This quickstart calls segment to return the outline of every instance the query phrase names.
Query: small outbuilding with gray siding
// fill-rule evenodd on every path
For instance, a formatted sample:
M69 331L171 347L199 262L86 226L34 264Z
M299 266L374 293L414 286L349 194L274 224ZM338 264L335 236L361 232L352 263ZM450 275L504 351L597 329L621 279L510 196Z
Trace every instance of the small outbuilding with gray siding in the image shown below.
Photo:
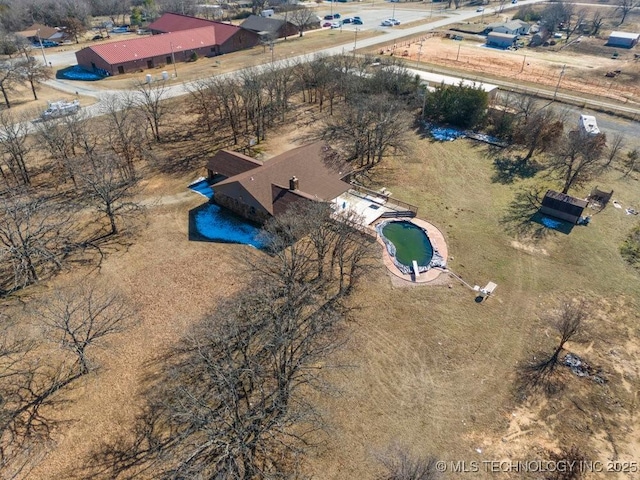
M607 46L610 46L626 48L633 48L638 42L640 37L640 33L622 32L618 31L614 31L609 35L608 39Z
M510 34L492 32L487 35L487 39L486 44L488 46L505 49L511 47L516 43L517 37L516 35Z

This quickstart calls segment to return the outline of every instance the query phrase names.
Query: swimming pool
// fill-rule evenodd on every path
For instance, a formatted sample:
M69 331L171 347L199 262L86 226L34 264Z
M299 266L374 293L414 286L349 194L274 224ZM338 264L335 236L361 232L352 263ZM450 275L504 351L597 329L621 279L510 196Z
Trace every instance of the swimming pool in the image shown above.
M376 226L376 230L382 239L389 254L397 268L406 274L413 273L413 261L417 262L419 272L424 272L434 267L443 267L445 263L444 259L433 246L427 234L426 230L410 221L404 220L389 220L381 223Z

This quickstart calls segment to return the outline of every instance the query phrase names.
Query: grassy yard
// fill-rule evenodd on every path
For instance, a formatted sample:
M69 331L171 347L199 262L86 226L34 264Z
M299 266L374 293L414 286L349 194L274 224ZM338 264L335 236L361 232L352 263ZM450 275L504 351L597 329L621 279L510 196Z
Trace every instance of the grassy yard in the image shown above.
M442 144L416 139L411 157L394 159L379 167L373 177L396 196L419 206L419 217L434 223L445 233L450 253L449 267L472 284L484 285L489 279L499 284L496 294L480 305L474 302L474 293L452 278L448 285L400 288L383 275L370 278L358 294L357 303L361 308L349 328L350 343L340 359L328 363L344 365L330 375L339 392L332 398L321 400L333 429L327 450L316 459L317 472L331 472L322 478L373 478L377 455L393 443L402 443L417 452L449 460L533 459L541 446L557 446L558 442L572 442L602 460L616 448L621 456L632 460L637 453L625 428L612 429L616 447L577 428L583 414L570 402L579 391L581 398L597 397L593 409L602 409L613 400L625 406L611 414L611 423L633 414L634 390L638 385L633 339L635 317L628 317L640 294L640 278L621 261L617 247L636 220L611 207L594 217L589 227L576 227L570 235L554 233L535 243L511 234L502 221L518 186L492 183L493 167L485 147L465 140ZM584 357L602 366L613 376L610 384L604 388L586 380L567 377L567 391L554 400L557 405L545 414L539 402L519 406L513 398L513 383L516 364L539 346L550 346L554 334L544 316L564 296L584 296L595 304L590 325L592 341ZM637 181L622 181L618 172L611 172L598 182L614 188L619 199L636 200ZM631 379L632 389L625 388L620 372ZM581 353L585 347L573 343L569 348ZM609 354L612 347L616 349L619 363Z
M474 303L474 293L451 277L438 285L410 287L400 285L382 266L365 278L352 301L356 308L346 326L346 347L322 366L331 394L310 392L329 426L320 448L310 452L308 468L316 479L372 479L380 469L375 457L395 442L409 446L413 451L447 460L535 459L542 448L575 443L595 460L611 457L615 451L621 460L638 458L638 430L631 422L638 385L636 305L640 294L640 277L622 261L617 248L637 220L610 206L594 216L589 227L577 227L568 235L553 233L535 241L513 233L513 225L504 222L516 192L532 180L505 185L494 182L493 158L486 146L466 140L438 144L415 136L408 156L384 160L372 173L373 187L387 187L394 197L419 206L418 216L440 227L448 242L450 268L471 284L498 283L496 294L482 303ZM135 236L120 239L129 245L111 251L98 270L77 268L54 279L50 284L78 283L93 277L118 284L137 308L139 322L135 328L112 339L113 348L100 352L101 369L64 396L74 401L56 415L68 422L55 434L56 446L30 479L77 478L78 459L87 459L101 442L128 433L139 404L139 392L154 356L177 341L187 329L227 295L242 289L250 273L241 258L263 254L246 246L188 241L188 212L204 202L199 195L186 193L187 183L205 172L196 160L174 171L146 176L143 195L149 211ZM608 382L604 386L564 373L567 388L549 401L516 402L513 389L516 365L538 348L549 348L555 340L546 315L565 296L583 296L593 303L587 344L569 343L568 348L602 369ZM617 201L638 208L637 182L612 169L596 182L603 189L614 188ZM266 156L289 148L300 133L294 122L260 145ZM188 143L175 141L167 158L180 158ZM37 297L50 286L43 284L28 295Z

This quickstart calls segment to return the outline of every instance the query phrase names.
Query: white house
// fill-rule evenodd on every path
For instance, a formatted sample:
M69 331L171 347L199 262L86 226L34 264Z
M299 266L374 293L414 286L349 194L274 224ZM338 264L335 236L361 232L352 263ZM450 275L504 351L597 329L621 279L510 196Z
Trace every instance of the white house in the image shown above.
M512 20L512 21L501 23L495 23L488 25L487 29L491 32L513 35L525 35L530 32L531 26L526 22L519 20Z
M640 38L640 34L628 32L614 31L609 35L608 39L607 46L613 46L627 48L633 48L638 42Z

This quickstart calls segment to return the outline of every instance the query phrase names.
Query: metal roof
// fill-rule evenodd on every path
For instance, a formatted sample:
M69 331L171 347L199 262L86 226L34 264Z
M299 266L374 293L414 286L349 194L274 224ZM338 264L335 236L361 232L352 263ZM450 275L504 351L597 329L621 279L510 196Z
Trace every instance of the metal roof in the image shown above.
M609 38L613 37L618 38L623 38L627 39L636 40L640 37L640 33L636 33L617 31L613 31L609 36Z
M165 13L157 20L151 23L148 27L149 30L162 32L166 33L187 30L209 26L218 23L213 21L175 13Z
M222 25L229 28L220 29L218 25L201 28L130 39L86 47L102 58L111 65L121 64L137 60L141 60L186 51L222 44L241 28L229 25Z

